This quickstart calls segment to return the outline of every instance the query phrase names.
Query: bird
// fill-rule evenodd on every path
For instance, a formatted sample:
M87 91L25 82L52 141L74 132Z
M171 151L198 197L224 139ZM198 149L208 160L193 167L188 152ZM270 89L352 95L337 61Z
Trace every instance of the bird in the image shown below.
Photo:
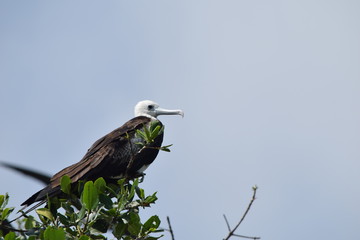
M78 162L65 168L54 175L47 186L34 194L21 204L25 208L35 203L38 203L32 209L46 202L48 197L53 197L61 194L60 182L62 177L66 175L70 177L71 183L76 183L81 180L89 181L102 177L106 180L117 180L121 178L132 179L143 175L144 170L154 161L157 156L163 140L163 131L160 131L158 135L150 143L146 143L145 139L139 136L138 132L145 128L149 128L153 123L157 123L163 129L162 123L156 118L160 115L177 115L184 116L183 110L169 110L161 108L156 102L149 100L144 100L137 103L135 107L135 116L120 127L114 130L96 141L88 150L82 159Z

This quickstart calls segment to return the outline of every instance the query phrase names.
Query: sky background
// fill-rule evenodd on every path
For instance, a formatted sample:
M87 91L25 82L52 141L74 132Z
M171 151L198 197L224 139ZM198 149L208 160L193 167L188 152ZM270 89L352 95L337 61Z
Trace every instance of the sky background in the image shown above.
M147 169L143 186L148 194L158 191L159 200L152 208L142 212L143 220L154 214L160 215L163 227L167 227L166 216L170 216L176 239L223 239L228 233L222 214L226 215L233 227L240 219L252 195L252 185L259 186L257 198L248 216L236 233L244 235L259 236L263 239L292 240L315 239L360 239L360 125L360 2L355 0L253 1L236 0L130 1L39 1L0 1L0 160L53 174L65 167L79 161L93 142L133 117L133 107L139 101L147 98L157 102L164 108L185 110L185 117L161 115L160 119L166 126L164 144L174 144L171 153L161 152L155 162ZM9 193L11 197L10 205L18 207L20 203L42 187L40 183L0 167L0 194ZM167 233L163 239L171 239Z

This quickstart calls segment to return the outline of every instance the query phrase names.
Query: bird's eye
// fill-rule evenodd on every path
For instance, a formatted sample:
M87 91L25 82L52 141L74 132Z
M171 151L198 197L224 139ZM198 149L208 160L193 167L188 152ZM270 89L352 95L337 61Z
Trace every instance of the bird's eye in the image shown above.
M153 110L154 108L154 106L152 105L148 105L148 110Z

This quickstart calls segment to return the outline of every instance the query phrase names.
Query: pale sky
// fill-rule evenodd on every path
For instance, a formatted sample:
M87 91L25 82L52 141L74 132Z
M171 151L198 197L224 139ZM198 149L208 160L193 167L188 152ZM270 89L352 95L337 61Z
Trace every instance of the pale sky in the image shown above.
M133 117L133 108L138 101L148 99L156 101L164 108L185 110L185 117L161 116L160 120L166 125L164 144L173 144L171 153L161 152L155 162L147 169L143 186L149 195L157 190L159 199L151 209L143 211L143 220L156 213L161 218L163 227L167 227L166 216L170 216L176 239L223 239L228 231L222 215L226 214L232 226L236 224L251 198L253 185L258 185L258 197L245 221L238 230L239 234L279 240L328 239L359 239L360 211L360 146L360 1L327 1L213 1L156 1L42 1L0 1L0 160L9 162L53 174L65 167L79 161L93 142ZM10 204L18 208L20 203L43 186L37 182L0 167L0 194L9 193L11 198ZM162 239L171 239L168 234Z

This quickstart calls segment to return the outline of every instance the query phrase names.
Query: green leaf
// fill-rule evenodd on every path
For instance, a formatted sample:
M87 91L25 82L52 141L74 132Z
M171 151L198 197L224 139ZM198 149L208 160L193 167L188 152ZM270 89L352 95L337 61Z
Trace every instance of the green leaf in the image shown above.
M145 137L146 142L150 142L151 139L150 138L151 134L149 130L145 125L143 128L143 130L145 134L146 138Z
M113 233L114 236L118 239L122 238L125 232L127 226L126 225L123 221L122 219L119 221L118 221L112 233Z
M2 220L8 219L7 218L9 215L14 209L13 207L9 208L5 208L2 213L1 217L1 221Z
M117 182L120 187L123 187L126 181L126 179L124 178L122 178L117 181Z
M64 208L67 214L70 214L75 212L73 208L69 202L62 202L61 205L62 208Z
M140 218L138 214L133 212L130 212L129 215L128 230L132 235L137 236L139 233L141 229L141 225Z
M154 215L155 216L151 216L143 225L143 230L142 228L143 233L153 232L153 231L157 230L157 229L159 226L161 222L158 216Z
M51 197L53 198L48 198L48 207L46 208L50 209L50 210L54 216L56 216L57 210L58 209L61 207L61 202L58 197Z
M162 133L164 129L164 126L158 121L153 121L155 122L151 122L149 129L150 131L150 141L148 142L154 142L155 138L159 136L158 135Z
M41 209L37 209L35 210L38 215L43 216L47 218L52 221L54 221L54 218L52 214L49 209L45 208L39 208Z
M25 229L33 229L35 227L36 223L33 216L30 216L26 219L25 224Z
M149 236L151 237L146 237L146 240L156 240L162 237L163 235L158 236L160 237L155 237Z
M169 144L171 145L168 145L160 147L160 150L167 152L170 152L170 149L169 148L174 144Z
M106 188L106 184L105 180L101 177L97 179L94 183L94 184L98 191L98 193L102 193L104 192Z
M137 178L133 181L133 185L132 183L129 194L127 199L130 201L132 200L135 194L135 190L138 185L139 179Z
M77 214L77 220L80 220L84 218L86 211L86 209L84 205Z
M157 193L156 191L153 195L149 196L146 197L144 201L144 202L148 204L152 203L156 203L154 202L159 198L156 197L156 193Z
M3 205L5 197L4 195L0 195L0 207L4 207L1 205Z
M145 196L145 194L144 189L137 187L136 188L136 193L138 197L142 200L144 200Z
M141 130L137 129L136 132L136 133L138 136L139 137L140 137L145 140L147 139L147 136L145 132Z
M4 239L5 240L15 240L16 239L16 235L15 232L10 232L7 234L6 235Z
M45 230L44 235L44 239L47 240L65 240L65 231L61 228L60 228L50 227L50 226Z
M150 127L149 128L151 132L153 132L155 128L160 127L161 127L161 125L160 121L153 121L150 123Z
M4 208L8 203L9 197L10 196L6 193L5 195L0 195L0 208Z
M99 219L98 218L92 226L92 228L93 228L102 233L106 233L110 225L110 223L104 219L100 219L102 218Z
M113 206L113 202L109 196L104 194L100 194L99 196L99 200L101 204L102 203L106 209L111 209Z
M99 196L97 189L92 181L89 181L85 183L83 191L81 197L81 201L84 205L87 210L91 210L95 209L99 201L98 194Z
M157 127L151 132L151 139L154 139L158 136L161 129L161 126L157 125L159 126L155 126Z
M67 217L60 213L56 214L58 215L58 218L59 220L62 224L67 226L68 224L69 226L69 219Z
M60 182L61 189L64 193L69 194L71 193L71 180L69 176L65 175L61 178L61 184Z
M152 121L149 126L144 125L142 129L140 130L136 130L136 136L141 138L144 140L145 144L141 142L137 143L138 144L142 145L146 145L154 142L155 138L164 131L164 126L158 121Z
M118 213L116 210L118 209L112 208L110 209L107 211L106 210L106 215L110 216L111 217L115 217L119 214Z

